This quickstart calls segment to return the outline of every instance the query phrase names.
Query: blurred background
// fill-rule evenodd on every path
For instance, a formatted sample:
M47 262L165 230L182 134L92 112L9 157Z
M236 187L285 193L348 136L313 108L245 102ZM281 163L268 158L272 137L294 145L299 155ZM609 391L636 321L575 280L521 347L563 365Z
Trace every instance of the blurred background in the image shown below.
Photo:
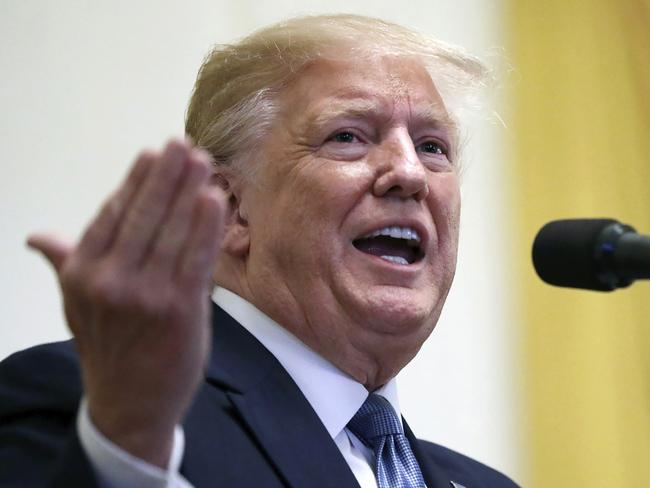
M460 45L494 67L497 81L486 95L486 110L472 126L465 164L460 256L457 277L440 323L422 351L399 378L403 412L418 435L470 455L506 473L525 486L650 487L650 285L644 282L610 294L553 288L536 279L530 263L530 246L537 229L549 220L571 217L615 217L650 235L650 4L649 0L607 1L548 0L541 2L514 0L367 1L273 0L100 1L6 0L0 1L0 155L3 177L0 199L0 293L4 315L0 328L0 358L34 344L67 338L56 281L44 261L24 247L25 236L35 230L55 230L76 237L142 147L158 147L170 136L183 134L183 114L199 64L211 45L231 41L273 21L300 14L352 12L394 21Z

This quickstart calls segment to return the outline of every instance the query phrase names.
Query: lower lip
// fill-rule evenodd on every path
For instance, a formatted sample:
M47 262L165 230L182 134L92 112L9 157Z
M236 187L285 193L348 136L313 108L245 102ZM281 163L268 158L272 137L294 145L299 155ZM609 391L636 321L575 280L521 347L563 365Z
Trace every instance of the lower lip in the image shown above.
M405 265L401 264L394 263L386 260L378 256L361 251L353 245L351 246L360 254L368 258L373 262L393 270L398 270L404 272L412 272L416 271L420 269L423 262L424 262L424 258L421 258L417 261L413 263Z

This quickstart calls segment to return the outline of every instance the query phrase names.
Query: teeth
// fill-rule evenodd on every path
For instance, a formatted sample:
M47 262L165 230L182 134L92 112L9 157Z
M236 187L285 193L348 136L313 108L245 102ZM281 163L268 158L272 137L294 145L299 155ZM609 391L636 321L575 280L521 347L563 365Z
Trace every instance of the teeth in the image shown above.
M374 231L367 235L363 236L363 238L370 238L380 236L385 236L393 238L403 239L412 241L416 241L418 244L421 240L419 234L413 228L393 226L391 227L387 227Z
M407 260L404 257L386 255L382 255L381 258L392 263L400 265L407 265L409 264Z

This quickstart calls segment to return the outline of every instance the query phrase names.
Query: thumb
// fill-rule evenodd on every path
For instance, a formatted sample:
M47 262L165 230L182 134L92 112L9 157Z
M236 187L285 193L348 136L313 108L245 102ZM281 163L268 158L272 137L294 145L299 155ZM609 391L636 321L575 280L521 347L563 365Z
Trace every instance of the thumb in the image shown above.
M39 233L28 236L27 245L31 248L41 253L50 263L58 273L63 263L73 250L75 246L73 241L53 234L43 233Z

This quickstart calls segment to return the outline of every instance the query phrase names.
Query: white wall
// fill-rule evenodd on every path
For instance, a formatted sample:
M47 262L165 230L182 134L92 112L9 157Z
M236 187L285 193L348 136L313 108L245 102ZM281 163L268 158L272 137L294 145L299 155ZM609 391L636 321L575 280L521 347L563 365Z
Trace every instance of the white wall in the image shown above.
M3 299L4 319L0 327L0 358L28 345L67 338L55 278L42 260L24 248L24 237L32 230L52 229L76 236L107 193L118 183L135 153L144 146L158 146L170 135L181 135L184 110L199 62L212 43L229 41L257 27L293 14L347 11L381 17L407 25L462 45L484 58L500 46L497 3L478 0L344 1L285 1L161 1L3 0L0 6L0 151L3 178L0 199L1 258L0 295ZM467 152L472 162L465 178L461 250L457 278L441 323L416 359L400 377L403 411L418 435L455 448L520 478L522 471L517 430L518 406L514 389L516 381L508 285L503 270L507 254L502 152L498 141L503 138L497 126L482 124Z

